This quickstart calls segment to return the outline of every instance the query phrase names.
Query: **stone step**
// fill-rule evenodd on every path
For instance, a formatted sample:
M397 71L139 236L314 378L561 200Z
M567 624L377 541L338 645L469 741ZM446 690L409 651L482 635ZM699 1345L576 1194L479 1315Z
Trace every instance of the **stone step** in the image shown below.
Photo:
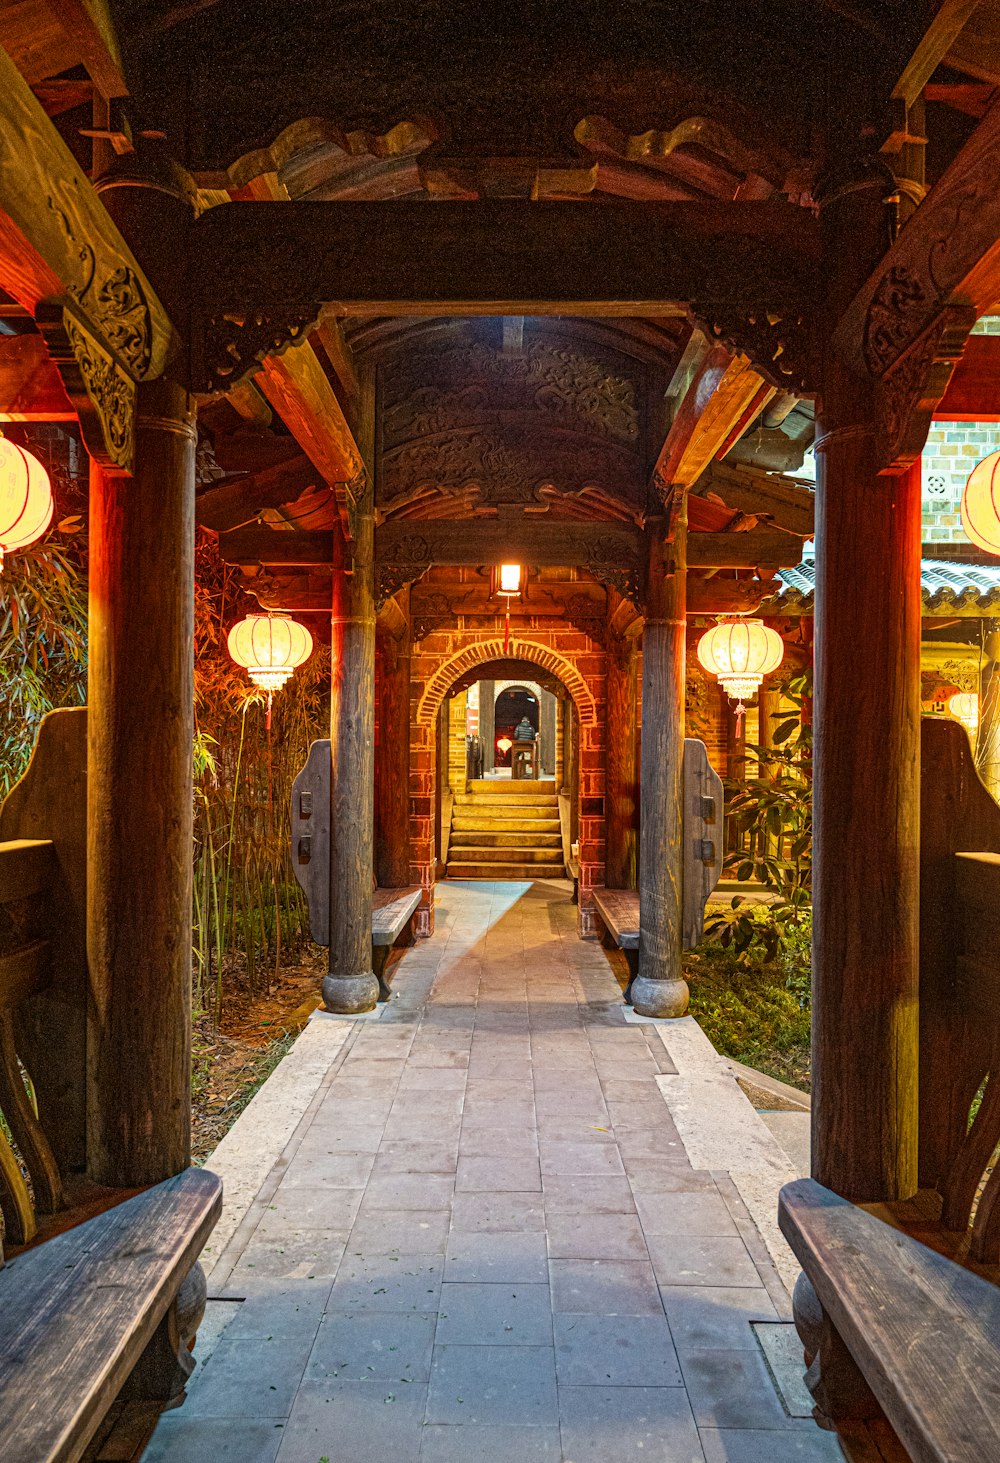
M553 862L558 858L561 863L561 854L551 848L519 847L514 851L508 847L471 846L460 842L449 845L449 861L453 858L459 861L503 862L540 863Z
M561 849L561 834L557 827L554 831L542 832L533 827L529 830L505 831L498 831L494 828L485 829L475 828L456 828L453 824L453 837L461 832L461 839L456 839L463 847L480 846L489 846L497 848L518 848L529 842L532 848L552 848Z
M500 880L504 881L523 880L532 880L544 878L565 878L564 864L535 864L467 862L452 861L450 857L447 867L447 877L452 879L467 880Z
M541 806L558 809L558 797L540 794L512 796L494 796L490 794L468 794L460 793L455 796L456 805L469 806L480 808L497 808L531 806Z
M506 795L514 795L534 789L545 794L554 794L557 789L553 778L542 778L537 780L529 779L471 779L469 785L471 791L475 793L485 792Z
M461 831L480 832L518 832L526 835L560 833L560 823L558 819L541 816L535 818L509 817L497 818L486 821L476 817L455 812L452 822L452 833Z

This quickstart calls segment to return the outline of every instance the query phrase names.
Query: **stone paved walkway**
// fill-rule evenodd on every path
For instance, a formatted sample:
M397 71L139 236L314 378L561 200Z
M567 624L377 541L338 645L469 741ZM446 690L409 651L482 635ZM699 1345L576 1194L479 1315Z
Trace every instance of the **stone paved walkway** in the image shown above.
M656 1027L626 1024L617 983L599 944L579 941L565 884L538 883L439 885L438 932L408 951L393 977L398 997L380 1020L356 1023L326 1083L279 1163L272 1195L224 1284L212 1315L232 1307L232 1318L192 1382L186 1405L161 1420L146 1463L535 1463L621 1463L829 1463L842 1457L836 1439L783 1409L750 1322L775 1320L788 1301L727 1178L691 1168L654 1077L671 1069Z

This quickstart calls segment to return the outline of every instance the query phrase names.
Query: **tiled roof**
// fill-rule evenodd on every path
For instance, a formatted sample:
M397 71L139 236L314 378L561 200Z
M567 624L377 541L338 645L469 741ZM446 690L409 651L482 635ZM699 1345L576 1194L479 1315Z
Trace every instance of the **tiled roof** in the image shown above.
M1000 563L996 567L925 559L921 562L921 578L923 605L926 612L945 614L961 608L995 612L1000 608ZM763 602L761 612L798 611L811 614L815 587L815 560L810 558L799 564L795 569L781 569L776 577L782 584L782 591Z

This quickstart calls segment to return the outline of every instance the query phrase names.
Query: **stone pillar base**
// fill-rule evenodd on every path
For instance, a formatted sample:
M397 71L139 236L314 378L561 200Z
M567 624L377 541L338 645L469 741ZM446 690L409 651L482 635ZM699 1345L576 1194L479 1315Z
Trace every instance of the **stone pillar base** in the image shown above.
M639 975L632 983L630 989L631 1004L636 1013L647 1017L676 1018L685 1015L689 1001L689 989L685 979L654 979Z
M375 1009L379 995L379 984L373 970L354 976L327 975L322 982L323 1004L328 1011L339 1014L358 1014Z

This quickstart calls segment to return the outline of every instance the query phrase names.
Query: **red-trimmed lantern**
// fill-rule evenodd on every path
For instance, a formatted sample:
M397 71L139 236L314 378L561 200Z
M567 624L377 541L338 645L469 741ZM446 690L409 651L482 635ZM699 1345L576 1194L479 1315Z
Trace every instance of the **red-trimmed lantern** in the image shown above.
M50 526L55 511L49 476L42 464L34 455L0 435L0 569L6 552L23 548L40 538Z
M249 615L233 626L228 635L228 650L235 662L246 669L251 680L270 694L283 686L297 668L309 658L313 648L312 636L306 628L289 617L265 614Z
M740 701L739 712L743 710L742 702L756 693L765 675L778 668L783 659L784 646L780 635L758 619L744 619L736 616L723 618L701 637L697 649L698 658L704 668L717 677L730 698Z
M967 692L958 692L950 696L947 707L950 714L964 725L971 736L975 738L978 726L980 713L980 702L978 694Z
M988 553L1000 556L1000 450L987 456L974 467L965 484L961 502L961 520L963 529L970 540Z

